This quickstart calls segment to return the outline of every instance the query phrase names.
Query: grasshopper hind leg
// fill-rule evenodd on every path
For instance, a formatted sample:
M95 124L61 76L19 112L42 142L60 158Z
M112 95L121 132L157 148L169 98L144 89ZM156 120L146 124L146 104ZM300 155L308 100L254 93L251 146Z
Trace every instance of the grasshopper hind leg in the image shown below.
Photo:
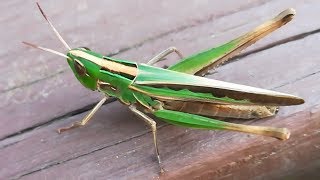
M129 108L131 111L141 118L149 125L151 129L153 134L153 138L155 150L157 157L158 162L160 167L160 172L163 173L164 173L164 169L163 169L162 165L158 148L157 137L157 132L156 123L153 119L146 115L142 112L137 109L134 105L130 105Z
M212 118L210 118L203 116L176 111L161 109L154 112L155 116L171 124L177 125L194 128L205 129L231 130L241 132L261 135L273 137L278 139L285 140L290 137L290 133L288 129L284 128L279 128L263 126L245 125L228 122L223 121Z

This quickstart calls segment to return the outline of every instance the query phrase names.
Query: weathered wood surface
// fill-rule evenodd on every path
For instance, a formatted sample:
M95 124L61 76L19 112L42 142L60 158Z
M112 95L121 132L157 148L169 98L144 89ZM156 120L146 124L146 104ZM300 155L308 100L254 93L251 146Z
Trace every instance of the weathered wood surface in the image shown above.
M240 57L233 62L218 69L210 78L281 91L301 96L306 100L305 105L282 108L277 117L256 121L234 121L239 123L288 127L293 134L288 141L280 141L271 138L232 132L194 130L168 125L159 121L159 139L160 151L165 168L168 172L160 178L167 179L255 179L316 177L320 168L320 65L319 60L320 22L318 22L320 2L315 0L303 1L296 0L270 1L265 0L247 1L184 1L180 0L168 1L88 1L39 1L65 39L72 47L87 46L96 51L114 55L121 58L144 62L160 51L170 46L176 46L186 55L220 44L238 36L277 14L285 8L292 7L297 10L297 15L292 22L247 50L245 56ZM34 2L16 1L7 1L1 3L1 35L0 66L2 75L0 79L1 114L0 133L0 179L145 179L158 178L158 167L154 155L151 135L147 127L124 106L117 102L110 102L102 107L88 126L58 135L55 130L82 118L101 96L97 93L87 90L78 83L62 58L23 46L20 42L24 40L32 42L64 52L62 45L58 42L37 10ZM174 61L176 57L172 56L166 63Z

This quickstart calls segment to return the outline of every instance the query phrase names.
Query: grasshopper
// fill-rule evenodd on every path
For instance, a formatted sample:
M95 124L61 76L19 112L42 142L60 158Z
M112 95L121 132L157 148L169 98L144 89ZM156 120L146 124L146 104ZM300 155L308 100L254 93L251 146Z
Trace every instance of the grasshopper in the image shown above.
M216 118L229 118L256 119L274 116L278 110L278 106L298 105L305 102L302 98L288 94L242 85L210 79L203 77L208 71L221 65L255 42L289 22L296 12L292 9L288 9L282 12L274 18L266 22L247 33L225 44L185 58L176 47L168 48L153 58L146 64L127 61L105 56L101 54L94 52L87 48L71 48L61 36L41 8L37 2L40 12L58 38L67 49L67 55L56 51L29 43L23 42L28 45L66 58L68 63L76 78L88 89L101 92L104 96L96 106L81 121L73 123L71 126L58 129L59 133L77 127L85 125L108 98L115 97L122 103L128 106L131 111L147 123L152 130L155 153L162 173L163 171L157 141L157 131L156 122L146 114L151 114L160 119L174 125L203 129L211 129L230 130L269 136L284 140L288 139L290 135L289 129L283 128L278 128L236 124L215 119ZM171 53L175 53L181 58L179 62L165 69L153 66L152 65L162 60Z

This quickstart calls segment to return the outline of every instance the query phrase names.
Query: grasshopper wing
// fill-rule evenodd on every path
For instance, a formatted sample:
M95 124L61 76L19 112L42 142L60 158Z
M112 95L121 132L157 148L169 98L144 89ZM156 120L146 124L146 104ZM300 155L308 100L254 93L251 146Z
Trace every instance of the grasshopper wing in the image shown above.
M264 105L293 105L302 104L304 100L295 96L283 93L242 85L220 81L173 71L142 64L138 64L138 73L131 85L130 88L154 98L166 100L192 101L207 102L211 102L219 104L240 104L257 105L255 104Z

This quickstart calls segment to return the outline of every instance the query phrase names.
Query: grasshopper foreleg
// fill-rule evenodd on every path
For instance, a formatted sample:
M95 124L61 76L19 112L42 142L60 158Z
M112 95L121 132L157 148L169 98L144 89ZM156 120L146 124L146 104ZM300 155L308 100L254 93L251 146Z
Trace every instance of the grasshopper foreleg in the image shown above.
M159 150L158 149L157 136L157 132L156 123L153 119L146 115L142 112L137 109L136 108L134 105L130 105L129 108L130 110L141 118L149 125L151 129L153 134L153 138L155 150L157 157L160 168L161 173L165 172L164 171L163 167L162 169L162 164L160 158Z
M169 47L169 48L163 51L157 55L147 62L148 65L152 65L162 60L163 60L163 58L170 54L174 52L182 59L183 59L183 56L181 52L175 47Z
M84 126L92 117L96 112L103 104L108 98L106 95L104 98L100 100L96 106L90 111L90 113L85 116L83 120L79 121L76 122L72 124L68 127L59 128L57 131L59 132L57 133L61 133L63 132L77 127Z

